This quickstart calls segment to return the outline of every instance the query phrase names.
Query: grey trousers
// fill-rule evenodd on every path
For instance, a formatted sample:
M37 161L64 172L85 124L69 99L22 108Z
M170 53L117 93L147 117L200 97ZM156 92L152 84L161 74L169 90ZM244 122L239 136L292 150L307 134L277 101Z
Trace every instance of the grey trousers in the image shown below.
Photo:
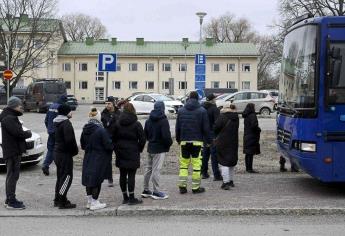
M149 190L149 183L151 179L153 185L153 189L154 193L159 191L159 187L160 171L162 168L164 161L165 157L165 153L153 154L149 153L147 159L145 163L144 185L144 190Z
M230 183L228 182L233 181L234 174L235 170L235 167L229 167L220 165L221 173L223 178L223 182L226 183Z
M16 197L16 193L15 195L17 182L18 181L20 173L20 168L21 156L15 156L7 159L6 160L7 175L6 178L6 199L10 201L15 199Z

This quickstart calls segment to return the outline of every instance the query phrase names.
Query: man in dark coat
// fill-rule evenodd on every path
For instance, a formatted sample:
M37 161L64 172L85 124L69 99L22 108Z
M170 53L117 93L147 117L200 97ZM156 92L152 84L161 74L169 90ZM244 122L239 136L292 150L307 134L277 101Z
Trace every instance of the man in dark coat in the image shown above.
M78 147L76 141L73 127L69 119L72 117L71 113L71 109L66 103L58 107L58 116L54 119L55 131L54 159L57 168L57 179L56 183L55 192L54 206L60 209L66 209L75 208L77 204L73 204L67 200L67 194L72 182L73 178L73 157L78 154Z
M141 197L151 197L154 199L167 199L169 195L159 190L159 185L160 171L163 165L166 153L169 152L170 147L172 144L172 140L170 130L170 126L167 118L165 114L165 104L161 101L157 101L154 105L154 110L151 111L149 119L146 121L144 130L146 138L148 141L148 158L146 162L144 178L144 190ZM152 180L153 186L153 192L150 191L149 186L149 181Z
M244 126L243 149L243 153L245 154L245 158L246 170L249 173L256 173L258 172L253 170L253 156L256 155L260 154L260 142L259 144L261 130L259 126L257 117L255 111L255 105L252 103L248 103L242 115L244 119Z
M101 114L101 120L105 129L107 130L109 135L111 136L112 134L112 130L115 126L120 114L120 112L115 103L115 99L113 96L109 96L106 101L105 103L106 107L104 109ZM108 186L110 187L114 187L113 182L112 163L112 159L111 159L108 166L107 172Z
M205 144L203 148L202 156L202 168L201 172L202 174L202 178L205 179L209 178L208 169L208 165L210 154L211 156L211 162L214 178L215 181L219 181L222 180L221 174L219 170L217 158L216 148L214 145L208 146ZM210 131L211 139L214 139L214 133L213 131L215 122L219 116L220 112L216 105L215 100L216 96L213 94L211 94L207 96L206 100L203 104L203 106L206 110L208 115Z
M58 100L51 105L50 106L46 115L45 120L45 125L48 133L47 150L46 156L43 163L42 170L43 174L47 176L49 175L49 168L50 164L54 161L53 153L55 141L55 127L53 121L58 115L58 110L57 110L59 106L66 103L67 101L67 97L66 95L62 95Z
M239 122L239 118L236 112L236 107L231 104L230 107L226 107L222 109L221 113L215 124L214 129L215 134L216 138L215 145L216 145L218 164L219 162L223 178L223 183L221 188L229 191L230 187L234 187L233 178L234 172L234 168L237 164L238 160L238 152L239 140L238 136Z
M109 163L112 157L113 146L111 141L110 136L107 132L103 127L101 120L101 114L96 108L92 108L91 112L89 114L89 121L83 128L80 141L81 147L85 151L83 163L82 178L82 184L86 187L86 191L88 200L87 205L87 209L94 210L101 209L106 207L106 203L100 203L98 199L101 190L101 186L104 179L107 179L107 172Z
M198 102L199 94L195 91L191 91L189 98L184 107L179 109L176 122L176 140L181 146L180 166L179 179L179 189L181 194L187 193L188 170L191 161L193 167L192 184L192 193L201 193L205 192L205 188L201 187L201 169L202 163L201 150L204 143L207 145L211 145L212 139L211 141L209 122L207 112Z
M3 157L6 163L7 172L6 179L6 198L5 205L7 209L25 209L25 205L20 201L16 200L16 187L20 172L20 168L21 158L22 154L26 152L26 144L25 140L32 136L31 131L24 131L22 125L19 120L18 117L23 115L23 109L22 102L19 98L15 97L11 97L8 102L7 106L0 115L1 128L2 134L2 145Z

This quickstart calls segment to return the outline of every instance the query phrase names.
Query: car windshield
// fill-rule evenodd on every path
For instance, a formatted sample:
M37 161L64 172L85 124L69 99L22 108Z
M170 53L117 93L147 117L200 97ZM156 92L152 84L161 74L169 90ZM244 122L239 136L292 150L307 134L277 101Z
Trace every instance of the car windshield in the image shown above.
M217 100L220 100L225 98L231 94L223 94L219 96L215 99Z
M157 101L172 101L174 100L164 95L149 95Z
M280 88L279 95L280 102L293 109L298 109L315 108L315 102L316 98L315 91L315 76L316 52L317 26L313 25L309 25L295 29L286 36L284 44L282 63L282 72L279 87Z
M51 94L61 94L65 93L65 89L64 84L60 83L45 83L44 88L45 88L45 92Z

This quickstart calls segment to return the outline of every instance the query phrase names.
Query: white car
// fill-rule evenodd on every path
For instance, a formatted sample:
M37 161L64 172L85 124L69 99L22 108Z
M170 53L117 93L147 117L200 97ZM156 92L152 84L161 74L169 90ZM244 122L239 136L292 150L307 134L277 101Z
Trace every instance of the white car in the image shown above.
M23 155L21 159L21 164L26 164L30 163L33 164L37 164L43 159L43 155L45 151L45 147L42 142L40 135L34 132L32 132L32 137L28 139L26 139L26 143L28 150ZM1 145L2 145L2 141L1 128L0 129L0 166L5 166L5 162L3 158L3 153ZM23 127L24 131L28 130L27 128ZM0 110L1 114L2 110Z
M156 94L153 93L149 94L141 94L135 95L129 98L129 100L133 105L135 107L137 115L138 114L148 114L152 111L154 107L154 103L157 101L163 101L165 105L165 113L168 114L173 114L177 113L178 109L182 107L183 105L180 101L174 100L171 98L161 94Z

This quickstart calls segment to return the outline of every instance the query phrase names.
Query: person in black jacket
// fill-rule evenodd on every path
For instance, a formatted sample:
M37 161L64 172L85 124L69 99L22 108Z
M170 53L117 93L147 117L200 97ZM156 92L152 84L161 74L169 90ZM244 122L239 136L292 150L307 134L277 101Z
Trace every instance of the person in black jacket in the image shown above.
M92 108L89 114L89 121L83 128L82 134L80 139L81 147L85 151L83 163L82 178L82 184L86 187L86 191L88 200L87 205L87 209L94 210L101 209L106 207L106 203L101 203L98 199L100 193L101 187L103 180L107 178L107 173L109 162L111 161L113 148L112 142L108 133L104 128L101 121L101 114L96 108Z
M3 157L5 161L7 170L6 181L6 196L5 205L7 209L25 209L25 205L20 201L16 200L16 187L20 172L20 168L21 158L22 154L26 152L26 144L25 140L32 136L31 131L24 131L22 125L19 120L18 117L23 115L23 109L22 102L19 98L15 97L11 97L8 102L7 106L0 115L1 128L2 136L2 145Z
M217 158L216 148L214 145L208 146L205 144L203 148L202 155L202 168L201 172L202 174L202 178L205 179L209 178L208 169L208 165L210 154L211 156L211 161L212 169L215 181L219 181L222 180L221 174L219 170ZM203 104L203 106L206 110L208 115L210 131L211 138L214 139L214 135L213 128L214 130L214 125L220 113L220 112L215 103L215 98L217 97L213 94L211 94L207 96L206 100Z
M148 141L148 145L147 149L148 153L148 159L145 165L146 165L144 177L144 190L141 197L151 197L154 199L168 199L168 194L159 191L159 185L160 171L163 165L165 157L166 152L169 152L170 147L172 144L172 140L170 130L170 126L167 118L165 114L165 104L161 101L157 101L154 105L154 110L151 111L149 119L146 121L144 130L146 138ZM149 182L151 178L153 185L153 192L150 191L149 186Z
M104 109L101 114L101 120L105 129L107 130L111 137L112 131L120 114L119 110L115 104L115 100L113 96L109 96L105 102L106 107ZM113 180L112 159L110 159L110 160L107 171L108 186L113 188Z
M116 165L120 170L120 185L123 195L123 204L133 205L142 203L142 201L134 197L135 181L136 170L140 167L140 153L143 151L146 141L143 128L141 124L137 118L135 109L131 103L126 103L120 116L115 128L112 136L115 147L116 159Z
M237 164L238 160L238 150L239 142L238 135L239 123L239 119L236 109L235 105L231 104L230 107L223 108L220 115L215 124L214 130L216 137L215 143L217 152L217 158L220 165L223 181L221 188L229 191L230 187L234 187L233 178L234 172L234 168Z
M261 130L259 126L257 117L255 111L255 105L252 103L248 103L242 115L244 119L244 127L243 148L243 152L245 155L245 159L246 171L249 173L258 173L257 171L253 170L253 156L256 155L260 154L260 142L259 144Z
M77 204L73 204L67 200L67 194L72 182L73 178L73 156L76 156L78 153L78 147L76 141L73 127L69 119L72 118L71 109L66 103L58 107L58 116L54 119L55 129L54 161L57 167L57 179L55 189L55 193L54 206L60 209L66 209L75 208Z
M191 91L189 98L184 107L179 109L176 122L176 140L181 146L180 166L179 179L179 189L181 194L187 193L188 170L191 161L193 167L192 184L192 193L201 193L205 192L205 188L201 187L201 168L202 164L201 151L204 142L207 146L211 145L212 140L211 140L209 123L208 118L207 111L200 105L198 100L199 96L196 91Z

